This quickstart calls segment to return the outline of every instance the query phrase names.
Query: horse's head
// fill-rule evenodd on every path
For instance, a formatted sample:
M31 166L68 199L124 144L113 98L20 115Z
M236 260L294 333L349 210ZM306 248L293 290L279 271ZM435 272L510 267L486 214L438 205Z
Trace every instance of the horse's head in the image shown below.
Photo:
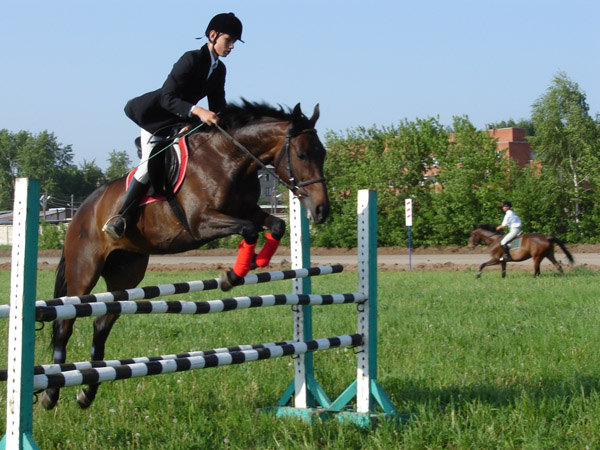
M499 237L501 234L497 231L495 226L491 224L482 224L473 226L469 240L469 245L472 249L482 241L494 236Z
M286 133L284 145L274 164L280 176L292 186L294 194L298 196L308 215L316 223L321 223L327 218L330 209L328 196L323 175L323 168L326 152L320 140L314 127L319 115L319 105L315 106L312 117L308 119L302 112L298 103L293 110L290 123Z
M480 242L481 240L481 234L479 231L480 229L476 226L474 226L472 230L470 235L468 244L471 249L475 248Z

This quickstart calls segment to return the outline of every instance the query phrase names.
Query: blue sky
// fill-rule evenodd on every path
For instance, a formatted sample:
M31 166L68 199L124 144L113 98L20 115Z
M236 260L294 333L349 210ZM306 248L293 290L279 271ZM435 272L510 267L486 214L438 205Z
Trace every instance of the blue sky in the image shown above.
M328 129L339 133L358 126L389 126L405 119L436 117L449 126L454 115L466 115L480 129L490 122L530 117L532 103L542 95L560 69L586 93L591 114L600 113L600 4L597 0L545 1L430 0L410 1L298 0L181 1L129 0L75 1L4 1L0 9L1 94L0 101L0 129L53 132L60 143L72 145L76 163L93 160L104 169L110 150L124 150L137 162L132 142L139 130L123 113L124 104L131 98L161 86L173 63L186 51L203 45L193 38L202 35L210 18L217 13L233 11L243 22L245 44L240 43L224 61L228 70L227 101L246 99L290 106L300 102L308 115L319 102L322 116L317 125L322 137Z

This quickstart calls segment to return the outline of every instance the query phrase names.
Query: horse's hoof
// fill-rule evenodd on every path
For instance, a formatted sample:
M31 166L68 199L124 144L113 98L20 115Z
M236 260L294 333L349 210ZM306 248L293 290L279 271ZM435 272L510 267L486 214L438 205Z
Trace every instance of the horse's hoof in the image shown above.
M221 274L219 279L220 283L219 285L222 291L229 291L233 287L238 285L242 283L243 278L236 275L233 270L229 270Z
M86 409L92 405L93 399L88 398L84 390L80 390L77 395L77 401L79 405L82 409Z
M58 392L52 393L52 395L51 395L46 391L45 390L42 394L41 399L41 403L43 407L47 410L50 410L54 408L58 400Z

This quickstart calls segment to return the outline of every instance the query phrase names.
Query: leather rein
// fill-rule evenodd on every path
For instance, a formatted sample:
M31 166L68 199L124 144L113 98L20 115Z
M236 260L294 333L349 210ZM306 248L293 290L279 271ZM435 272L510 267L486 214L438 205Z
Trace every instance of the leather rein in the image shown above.
M294 173L291 158L290 143L291 139L303 134L316 134L316 129L307 129L293 133L290 127L286 133L283 146L279 153L277 160L273 164L275 170L283 158L286 156L288 173L289 183L285 181L273 170L267 167L258 157L253 154L244 146L219 125L215 124L216 128L221 132L237 147L245 153L259 165L264 170L275 178L278 182L284 186L298 197L305 196L296 192L299 188L317 183L324 183L326 180L322 177L306 181L298 182Z

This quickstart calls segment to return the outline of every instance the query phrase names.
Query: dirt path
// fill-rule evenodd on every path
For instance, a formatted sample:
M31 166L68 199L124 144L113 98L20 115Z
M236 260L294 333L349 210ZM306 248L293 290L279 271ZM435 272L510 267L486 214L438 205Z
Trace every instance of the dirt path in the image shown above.
M470 268L476 269L489 258L486 247L481 246L475 249L464 247L423 247L409 250L402 247L379 248L378 253L378 263L380 270L403 271L410 270L444 270L455 271ZM211 249L209 250L197 250L175 255L162 255L150 256L149 271L166 271L170 272L220 270L230 268L235 259L236 249ZM312 248L311 253L312 265L324 265L340 263L344 265L346 270L356 270L356 249L340 249ZM575 259L575 265L583 265L595 270L600 270L600 245L579 245L568 246ZM38 257L38 268L54 270L60 258L60 250L41 250ZM289 248L280 248L272 261L269 270L282 270L290 267ZM509 264L508 270L533 271L531 260L523 262ZM10 270L10 251L0 252L0 270ZM553 266L545 260L541 267L542 272L554 270ZM567 260L561 250L557 249L556 253L562 264L566 265ZM485 270L499 269L498 265Z

